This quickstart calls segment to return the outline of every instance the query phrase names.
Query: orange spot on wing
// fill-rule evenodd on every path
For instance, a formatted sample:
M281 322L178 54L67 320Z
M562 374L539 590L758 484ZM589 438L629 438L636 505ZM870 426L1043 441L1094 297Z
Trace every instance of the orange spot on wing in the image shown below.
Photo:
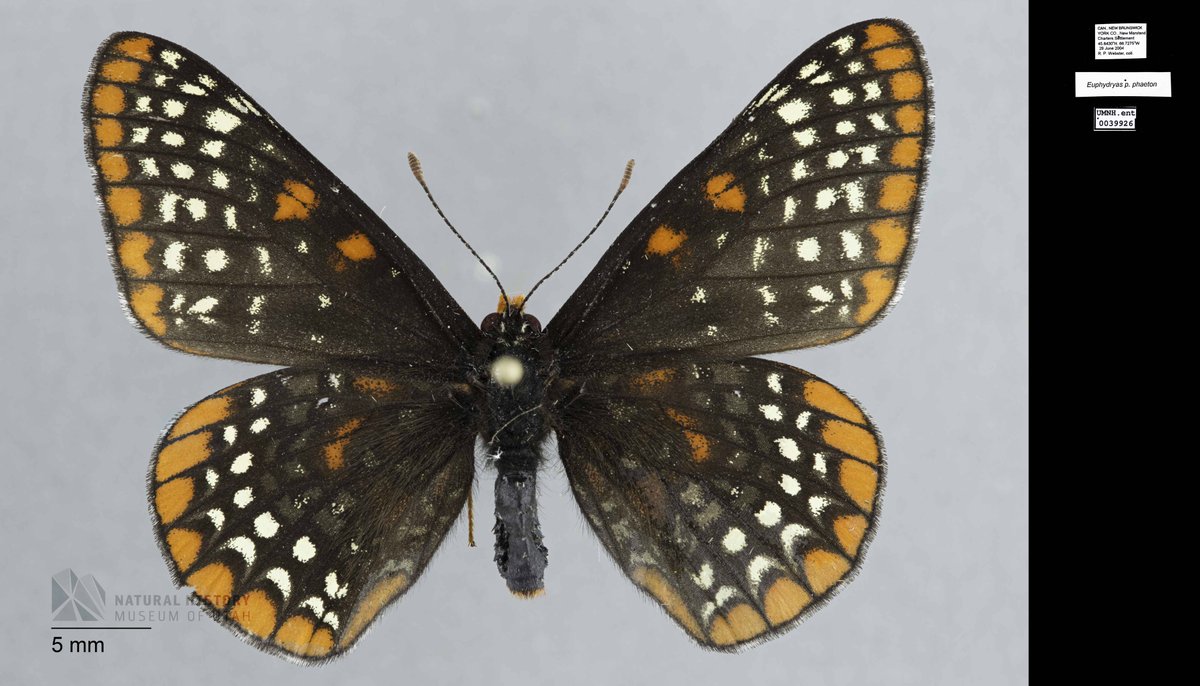
M891 163L897 166L911 168L916 167L921 158L922 152L921 141L917 138L904 138L898 141L892 148L890 157Z
M124 93L120 87L110 84L103 84L96 87L92 96L92 105L94 110L102 114L117 114L123 111L125 107Z
M153 45L153 41L147 37L136 37L134 38L128 38L122 41L115 46L116 51L129 57L143 61L150 61L152 58L150 50Z
M307 655L313 657L321 657L327 655L332 649L334 644L332 632L327 628L323 627L316 631L313 635L308 648Z
M781 578L772 585L763 598L764 609L768 620L773 626L777 626L793 619L806 607L811 603L812 597L802 586L787 578Z
M127 60L117 59L106 62L101 68L100 75L102 79L110 81L125 83L133 83L137 82L140 76L141 66L139 63Z
M314 623L307 618L299 615L294 615L285 621L279 628L274 638L275 643L286 650L298 655L306 654L314 629Z
M839 420L831 419L825 421L822 430L822 440L831 447L864 461L878 464L879 452L878 443L874 435L865 428Z
M142 213L142 197L139 189L128 187L116 187L109 189L106 195L106 204L115 221L118 226L127 226L141 219Z
M918 106L909 104L897 109L893 116L897 124L904 133L917 133L923 131L925 120L924 109Z
M855 321L860 324L865 324L881 311L888 301L895 290L895 282L890 269L879 269L867 272L860 277L860 281L865 291L865 300L857 309L855 313Z
M363 630L373 621L380 611L408 586L408 579L403 575L397 575L382 580L365 593L358 602L347 624L346 630L339 642L340 646L345 647L352 643Z
M363 376L355 378L352 383L355 388L359 391L373 396L390 394L398 389L397 385L387 379L379 377Z
M337 242L336 245L339 251L347 258L353 261L360 261L374 259L377 255L375 248L367 236L360 232L355 232L346 238Z
M917 194L917 187L916 176L912 174L895 174L885 177L882 183L878 203L881 209L896 212L909 211Z
M144 284L130 293L129 300L130 308L139 321L151 332L158 336L162 336L166 333L167 327L166 321L159 312L161 302L164 296L164 290L156 284Z
M851 556L857 556L859 548L869 525L866 518L860 515L855 514L842 516L836 519L833 525L835 534L842 548Z
M884 264L893 264L899 261L908 243L908 232L905 224L894 218L888 218L875 221L868 227L877 242L876 259Z
M208 459L211 455L210 442L212 434L209 430L192 434L167 445L159 452L155 467L156 479L161 482L166 480Z
M685 429L684 434L690 446L694 462L702 462L708 459L711 454L711 444L709 438L702 434Z
M903 39L901 35L894 27L884 24L872 24L866 27L865 31L867 38L861 47L864 49L869 49L900 41Z
M919 72L911 70L899 72L892 75L889 80L893 98L897 100L910 100L915 99L923 93L924 85L924 81Z
M889 70L901 68L912 64L915 58L913 51L909 48L905 47L894 47L878 50L871 55L875 68L879 70Z
M124 135L123 129L121 125L117 120L109 118L102 118L94 121L93 128L96 142L99 147L114 147L118 145L123 141Z
M190 478L179 478L162 485L155 492L155 507L163 524L170 524L182 514L190 503L194 494L194 481Z
M277 208L273 219L278 221L298 219L305 220L309 218L312 211L320 204L314 190L305 184L294 180L287 180L283 182L284 190L276 195Z
M176 528L169 531L167 535L167 542L170 553L180 572L184 572L194 563L202 543L202 537L199 532L187 529Z
M700 641L704 636L700 626L676 588L657 570L645 567L639 567L632 572L631 576L635 583L647 591L691 634Z
M173 439L201 428L210 425L228 417L232 407L232 399L226 395L207 399L197 404L185 412L174 424L168 436L169 439Z
M747 195L741 185L733 185L736 179L732 173L727 172L711 177L706 183L705 190L708 200L716 209L740 213L744 212Z
M645 251L647 255L665 256L679 249L688 238L687 233L681 230L677 231L666 224L662 224L656 228L649 238Z
M670 368L664 368L646 372L633 378L632 385L642 390L672 381L676 377L677 370Z
M120 153L108 152L102 152L97 159L97 165L105 181L110 182L120 182L127 178L129 171L129 166L124 156Z
M228 613L233 620L248 632L260 638L267 638L275 628L277 612L275 604L264 590L253 590L240 597Z
M152 273L153 269L146 257L155 240L144 233L138 232L123 234L117 249L118 260L122 267L131 275L138 278L146 278Z
M823 411L859 424L866 424L866 418L858 407L847 397L831 385L818 379L811 379L805 382L803 394L805 402L811 406Z
M324 448L324 456L327 467L331 470L341 469L344 465L344 451L350 440L348 436L360 427L363 420L359 417L343 423L335 432L337 439L328 444Z
M843 489L855 502L862 509L867 512L872 511L878 485L878 473L870 466L854 460L843 459L839 468L839 482Z
M218 609L222 609L229 603L233 585L233 574L229 567L221 563L211 563L191 574L186 579L187 585L191 586L198 597Z
M762 616L750 604L742 603L725 613L724 617L714 621L711 631L711 635L714 642L720 645L729 645L750 640L766 632L768 627Z
M817 594L823 594L843 578L849 571L851 566L848 560L841 555L833 552L821 549L815 549L806 554L803 559L803 568L810 585Z

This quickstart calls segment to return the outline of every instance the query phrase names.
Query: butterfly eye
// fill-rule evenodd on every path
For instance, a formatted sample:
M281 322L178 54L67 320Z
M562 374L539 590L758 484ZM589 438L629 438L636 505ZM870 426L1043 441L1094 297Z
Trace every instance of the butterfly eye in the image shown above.
M539 320L530 315L523 315L522 330L525 331L531 331L535 333L540 333L542 329Z
M498 313L489 313L483 320L480 326L481 330L485 333L493 333L498 329L500 322L502 316Z

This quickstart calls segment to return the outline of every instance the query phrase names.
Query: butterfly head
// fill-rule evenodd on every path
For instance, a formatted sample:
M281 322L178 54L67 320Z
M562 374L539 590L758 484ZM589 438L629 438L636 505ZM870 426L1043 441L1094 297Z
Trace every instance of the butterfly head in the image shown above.
M497 311L486 316L479 326L485 335L511 344L541 337L542 331L539 320L531 315L525 314L523 308L525 300L524 296L518 295L508 298L502 295L499 300Z

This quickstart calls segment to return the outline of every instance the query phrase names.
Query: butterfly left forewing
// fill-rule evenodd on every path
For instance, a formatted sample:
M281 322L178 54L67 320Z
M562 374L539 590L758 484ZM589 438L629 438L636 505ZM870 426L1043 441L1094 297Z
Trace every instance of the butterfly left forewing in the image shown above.
M839 589L858 567L876 521L884 464L878 436L871 422L853 400L829 384L795 368L770 361L752 359L735 362L669 363L634 374L590 378L583 393L563 403L559 448L573 491L591 526L620 567L643 590L652 596L689 635L705 647L728 649L784 632Z
M411 374L384 367L340 365L329 371L286 369L259 376L213 394L182 413L167 430L158 447L149 478L155 530L176 583L192 587L199 603L224 625L259 648L305 661L327 660L349 649L384 608L405 593L416 581L463 506L472 479L474 438L467 419L445 389Z
M910 29L900 21L881 19L848 26L815 43L773 80L714 142L667 185L631 223L546 329L563 351L569 372L609 358L687 350L711 358L732 358L818 345L855 335L880 317L896 294L912 246L931 135L929 77L922 49Z
M146 334L173 348L204 355L275 364L311 364L333 357L404 360L442 370L473 346L479 331L427 268L377 216L244 91L201 57L165 39L138 33L118 33L100 46L85 93L84 111L89 162L93 167L118 283L132 318Z

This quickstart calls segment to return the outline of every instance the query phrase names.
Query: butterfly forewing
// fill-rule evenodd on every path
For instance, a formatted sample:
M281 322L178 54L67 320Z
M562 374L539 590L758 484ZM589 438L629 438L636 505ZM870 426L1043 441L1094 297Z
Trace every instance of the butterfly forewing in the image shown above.
M687 633L707 648L728 649L785 631L828 598L857 568L876 521L884 464L877 432L857 404L838 389L806 372L775 362L749 359L736 362L684 363L648 370L635 376L594 377L587 381L590 391L564 407L558 445L573 490L590 524L614 559L635 584L654 597Z
M305 660L322 660L348 650L382 609L413 585L463 506L472 479L474 439L467 417L444 394L424 381L383 368L342 366L328 371L283 370L256 377L216 393L185 411L167 430L157 450L149 478L157 534L177 583L189 586L212 615L260 648Z
M197 354L277 364L312 363L335 356L432 362L440 369L474 344L478 330L417 257L359 200L254 101L214 67L182 47L153 36L121 32L108 40L98 52L84 100L89 160L93 165L118 281L131 314L145 332L172 347Z
M823 344L851 336L876 321L896 293L912 244L931 134L929 80L921 47L904 23L875 19L834 32L808 49L763 90L716 141L669 183L626 229L547 328L570 368L611 357L687 350L711 358L731 358Z

